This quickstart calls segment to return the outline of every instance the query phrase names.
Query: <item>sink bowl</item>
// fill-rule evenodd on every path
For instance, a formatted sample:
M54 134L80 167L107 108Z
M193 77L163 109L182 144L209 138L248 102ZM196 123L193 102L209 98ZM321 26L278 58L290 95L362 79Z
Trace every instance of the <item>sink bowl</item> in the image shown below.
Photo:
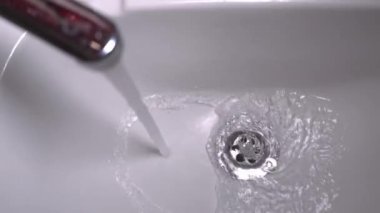
M177 97L195 93L208 98L210 93L219 100L232 95L248 93L261 93L283 90L306 94L326 100L339 116L342 133L336 142L345 147L341 157L331 167L339 196L325 208L309 212L376 212L380 193L380 174L376 154L380 147L379 114L376 107L380 105L380 44L378 40L380 36L380 5L375 2L337 1L307 2L296 1L282 2L238 1L234 2L214 1L182 1L178 0L147 7L128 7L125 13L111 13L122 32L126 50L122 60L145 96L172 94ZM0 68L4 67L0 87L0 212L222 212L223 203L215 190L218 176L205 148L216 121L214 109L210 104L200 104L168 112L159 107L151 109L172 151L172 157L166 159L159 156L139 124L129 127L127 118L130 111L122 97L100 73L49 46L42 41L1 19L0 26L3 32L0 51ZM302 211L295 208L293 212L308 212L306 207ZM246 212L237 205L236 212Z

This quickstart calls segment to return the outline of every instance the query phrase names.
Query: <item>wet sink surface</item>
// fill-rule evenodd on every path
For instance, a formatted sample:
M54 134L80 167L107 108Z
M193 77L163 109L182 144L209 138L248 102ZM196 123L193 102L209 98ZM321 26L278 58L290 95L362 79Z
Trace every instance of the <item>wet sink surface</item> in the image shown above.
M379 7L312 4L249 4L235 3L221 4L196 4L135 10L115 18L124 36L126 53L123 60L145 95L160 94L193 94L212 97L219 100L234 94L242 95L247 93L272 94L279 90L292 91L302 94L327 98L329 107L338 114L341 131L337 140L345 149L341 158L331 168L339 195L331 205L331 212L376 212L380 191L378 182L380 175L376 155L380 148L379 115L377 107L380 103L379 45L380 29L377 23L380 18ZM100 74L48 46L31 35L27 35L16 49L0 84L0 212L214 212L221 203L216 191L217 175L205 148L215 122L214 106L194 104L184 109L170 110L152 109L173 152L172 158L160 159L138 122L125 132L125 119L129 110L122 98ZM1 19L0 24L7 38L0 42L0 62L4 63L15 43L23 32Z

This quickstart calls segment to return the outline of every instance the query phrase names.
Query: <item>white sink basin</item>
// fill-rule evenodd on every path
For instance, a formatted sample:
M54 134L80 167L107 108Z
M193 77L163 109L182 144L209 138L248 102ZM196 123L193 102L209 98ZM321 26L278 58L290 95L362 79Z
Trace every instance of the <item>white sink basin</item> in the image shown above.
M380 114L377 109L380 104L380 41L380 6L375 3L329 2L321 3L303 2L258 3L248 1L244 3L209 3L167 4L155 7L140 8L115 17L123 35L125 48L124 62L146 96L154 94L216 94L222 98L232 94L252 92L260 93L282 89L329 99L329 105L340 117L339 125L343 130L336 141L345 147L342 158L330 166L339 196L330 203L332 207L313 212L377 212L380 195L380 168L376 154L380 148ZM205 148L215 117L212 107L201 105L168 113L158 109L152 109L172 150L172 157L166 160L159 157L139 125L130 128L133 135L120 131L120 122L128 109L123 99L103 76L28 34L14 50L0 83L0 212L198 212L218 212L224 205L216 191L217 177ZM23 32L1 18L0 69L5 62ZM307 212L307 208L301 208L292 212ZM244 212L236 206L237 212Z

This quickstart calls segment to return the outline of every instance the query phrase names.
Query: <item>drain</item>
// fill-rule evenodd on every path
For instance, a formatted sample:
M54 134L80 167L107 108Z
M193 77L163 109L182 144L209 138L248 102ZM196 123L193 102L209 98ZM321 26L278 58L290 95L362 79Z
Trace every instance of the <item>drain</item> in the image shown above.
M244 168L257 168L263 165L266 159L269 155L269 147L266 140L262 134L258 132L250 132L238 131L231 134L227 139L227 143L225 147L226 149L225 151L230 159L232 163L233 163L237 166Z
M274 157L277 155L275 153L271 153L271 147L270 143L266 137L259 131L254 131L238 130L240 131L235 131L223 139L224 148L222 153L221 158L226 169L231 173L238 179L249 180L254 179L259 177L263 177L269 173L274 171L277 166L277 161Z

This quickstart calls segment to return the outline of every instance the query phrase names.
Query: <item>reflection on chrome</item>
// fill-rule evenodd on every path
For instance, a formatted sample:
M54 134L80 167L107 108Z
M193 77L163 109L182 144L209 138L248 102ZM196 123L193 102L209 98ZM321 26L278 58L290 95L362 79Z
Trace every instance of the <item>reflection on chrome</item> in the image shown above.
M106 44L102 50L102 55L104 56L109 54L115 49L116 45L117 42L115 37L112 37Z
M26 36L27 34L27 32L24 32L19 38L13 47L10 53L7 58L5 63L1 71L0 72L0 80L1 80L8 66L8 65L12 58L17 48L21 43Z

